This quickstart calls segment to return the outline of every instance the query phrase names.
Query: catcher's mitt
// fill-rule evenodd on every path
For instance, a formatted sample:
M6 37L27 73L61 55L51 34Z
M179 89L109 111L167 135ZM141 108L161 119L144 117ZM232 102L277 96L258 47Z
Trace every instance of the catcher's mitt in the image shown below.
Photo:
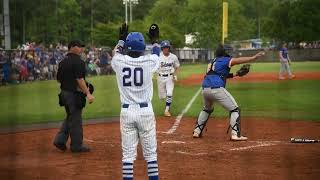
M236 72L236 76L240 76L241 77L247 74L248 72L249 74L250 68L250 64L246 64L244 65Z
M149 33L148 31L147 36L149 37L151 44L153 44L157 42L158 42L159 36L159 28L157 24L152 24L149 29Z
M128 28L129 28L127 24L125 23L123 23L121 27L119 29L119 40L121 40L125 41L128 34Z

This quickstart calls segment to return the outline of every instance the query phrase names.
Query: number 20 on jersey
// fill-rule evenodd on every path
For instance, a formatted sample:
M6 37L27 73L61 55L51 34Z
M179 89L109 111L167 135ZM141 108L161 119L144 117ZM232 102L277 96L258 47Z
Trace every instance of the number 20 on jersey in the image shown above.
M129 86L142 86L143 84L143 69L140 67L135 68L133 69L126 67L122 69L123 74L123 80L122 78L123 85L124 87Z

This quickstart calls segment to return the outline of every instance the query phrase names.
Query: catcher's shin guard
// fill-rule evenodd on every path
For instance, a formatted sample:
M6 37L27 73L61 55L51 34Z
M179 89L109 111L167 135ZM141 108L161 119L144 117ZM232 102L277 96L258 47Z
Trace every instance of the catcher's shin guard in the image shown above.
M194 138L198 138L202 136L202 133L210 116L213 111L213 110L214 109L210 110L203 109L200 113L198 118L195 124L196 124L195 128L193 132L193 136Z
M240 113L240 109L238 106L237 108L231 111L230 112L230 124L227 131L228 134L230 128L232 129L231 131L233 132L231 132L233 135L235 131L237 136L237 137L241 137L241 130Z
M246 141L248 138L244 136L241 135L241 131L240 116L240 110L238 107L230 112L230 125L227 132L227 134L229 130L231 127L231 136L230 140L233 141Z

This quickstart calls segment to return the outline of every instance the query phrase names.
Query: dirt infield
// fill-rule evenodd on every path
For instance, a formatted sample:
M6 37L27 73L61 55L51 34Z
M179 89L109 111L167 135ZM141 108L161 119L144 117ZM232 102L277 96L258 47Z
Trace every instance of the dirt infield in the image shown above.
M279 80L278 78L278 74L276 73L249 73L248 75L241 77L237 77L230 79L227 80L232 83L243 82L254 82L252 83L261 82L267 82L282 81L286 81L284 80ZM320 80L320 72L297 72L296 71L294 80ZM203 79L204 75L202 74L194 74L189 77L178 82L179 84L188 85L200 85ZM289 80L288 78L285 80Z
M173 180L180 179L189 180L198 179L202 180L211 179L320 179L320 143L314 144L293 144L288 142L291 137L319 138L320 122L296 121L283 121L253 118L243 118L242 124L243 130L250 140L246 142L230 142L226 133L227 121L223 120L210 119L207 130L202 139L193 139L191 136L194 124L194 119L182 118L179 126L175 132L171 134L166 133L173 125L175 118L167 118L159 117L157 121L157 127L160 179L168 179ZM85 142L92 148L92 152L84 154L72 154L69 150L65 152L60 152L52 146L52 139L58 129L51 129L0 135L0 172L1 179L81 179L121 179L121 148L119 122L103 123L84 126ZM135 164L135 179L147 179L146 165L139 146L138 151L139 155Z

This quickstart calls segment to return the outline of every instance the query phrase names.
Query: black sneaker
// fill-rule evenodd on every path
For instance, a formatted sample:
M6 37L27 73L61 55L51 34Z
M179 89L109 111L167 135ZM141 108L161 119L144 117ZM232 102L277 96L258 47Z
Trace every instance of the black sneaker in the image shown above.
M90 148L86 146L82 145L84 146L81 146L81 147L77 149L72 149L71 147L71 152L76 153L89 152L90 152Z
M58 149L62 151L66 151L67 149L66 145L65 144L61 144L54 142L53 145Z

